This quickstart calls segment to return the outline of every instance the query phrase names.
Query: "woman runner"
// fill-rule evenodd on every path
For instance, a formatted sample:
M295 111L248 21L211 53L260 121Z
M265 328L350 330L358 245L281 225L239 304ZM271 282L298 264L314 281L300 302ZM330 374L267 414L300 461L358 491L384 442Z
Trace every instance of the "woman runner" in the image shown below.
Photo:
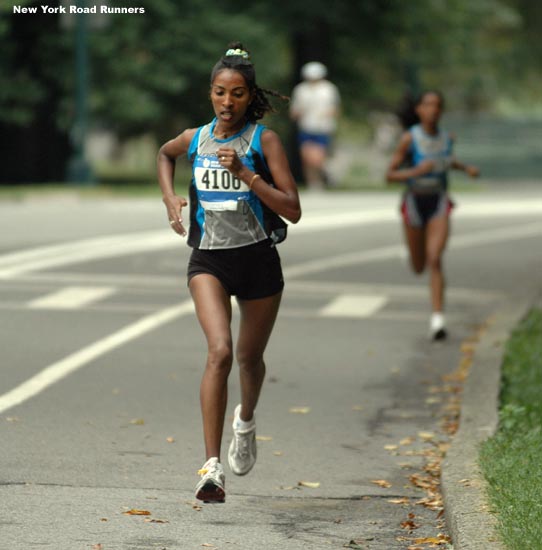
M419 96L411 108L402 114L403 124L409 128L402 136L390 163L387 173L387 181L405 183L406 189L403 198L401 209L406 240L410 255L411 265L414 272L420 274L428 267L430 271L430 284L432 311L430 322L430 338L437 340L444 339L447 335L444 313L444 294L445 282L442 264L442 256L448 239L450 228L449 217L453 204L448 195L448 170L453 169L462 170L472 177L478 177L479 171L477 167L463 164L452 155L454 137L438 126L443 111L444 103L442 93L435 91L426 91Z
M241 43L232 43L211 72L210 98L215 116L211 122L198 128L188 129L161 147L158 156L158 178L171 228L181 236L186 234L181 210L188 204L186 199L175 194L173 179L176 158L187 154L194 174L189 188L190 216L188 243L193 249L188 267L188 283L198 319L207 340L207 359L200 388L200 396L206 457L195 492L196 498L208 502L225 502L225 477L221 459L221 445L227 401L227 383L234 356L231 328L231 296L236 296L241 316L235 356L240 368L241 403L234 410L233 435L228 454L229 467L235 475L246 475L256 462L255 411L266 370L263 355L278 312L283 286L280 259L275 245L286 237L286 226L281 217L295 224L301 215L298 193L279 135L256 122L273 109L266 95L282 96L259 87L256 83L256 74L248 52Z

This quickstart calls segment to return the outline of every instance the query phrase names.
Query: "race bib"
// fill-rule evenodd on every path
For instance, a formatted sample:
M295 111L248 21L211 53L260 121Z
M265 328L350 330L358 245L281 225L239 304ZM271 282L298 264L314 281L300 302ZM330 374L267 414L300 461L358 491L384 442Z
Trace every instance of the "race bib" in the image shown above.
M244 201L248 200L250 193L248 185L234 175L228 170L222 167L217 159L212 157L199 157L195 159L194 168L194 178L199 197L202 207L208 210L222 211L229 210L238 210L240 201Z

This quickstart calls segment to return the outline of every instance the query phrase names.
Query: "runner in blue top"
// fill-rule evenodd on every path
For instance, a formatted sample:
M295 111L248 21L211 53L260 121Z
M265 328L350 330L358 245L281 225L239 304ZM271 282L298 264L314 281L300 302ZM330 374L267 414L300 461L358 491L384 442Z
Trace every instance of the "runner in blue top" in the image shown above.
M233 427L234 436L229 447L228 462L234 474L243 475L249 472L256 460L256 446L254 413L265 375L264 352L278 312L283 286L280 261L275 245L286 237L286 225L281 216L294 224L300 219L301 210L296 186L279 136L256 122L272 109L266 94L279 95L257 86L254 67L246 50L240 43L233 43L212 70L210 96L215 116L212 122L199 128L188 129L161 147L158 156L158 177L171 228L181 236L186 235L181 209L188 204L186 199L175 194L174 181L175 158L187 154L194 170L189 192L190 220L188 243L193 249L188 268L188 280L198 319L207 339L208 355L200 389L206 460L200 472L201 478L196 487L196 497L206 502L225 502L225 479L221 459L221 444L227 401L227 382L234 356L231 329L231 295L237 296L241 317L235 355L240 368L241 402L235 409Z
M453 169L462 170L472 177L477 177L479 172L478 168L463 164L454 157L452 152L454 138L447 132L439 128L439 122L444 106L443 96L437 91L426 91L420 95L410 110L403 113L403 124L409 128L402 136L390 163L387 173L387 182L399 182L407 184L401 207L406 240L414 273L421 274L428 265L430 272L430 280L432 311L430 322L430 336L434 339L443 339L447 335L444 314L444 293L445 283L442 265L442 257L450 231L449 214L453 206L448 194L448 170Z

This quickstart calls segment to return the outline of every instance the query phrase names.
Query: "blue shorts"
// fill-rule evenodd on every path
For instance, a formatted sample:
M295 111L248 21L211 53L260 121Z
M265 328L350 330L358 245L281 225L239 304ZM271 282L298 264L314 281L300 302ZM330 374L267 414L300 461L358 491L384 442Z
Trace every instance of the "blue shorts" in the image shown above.
M331 140L331 136L328 134L323 134L309 133L301 131L298 134L298 141L299 145L306 143L313 143L318 144L326 148L330 147Z

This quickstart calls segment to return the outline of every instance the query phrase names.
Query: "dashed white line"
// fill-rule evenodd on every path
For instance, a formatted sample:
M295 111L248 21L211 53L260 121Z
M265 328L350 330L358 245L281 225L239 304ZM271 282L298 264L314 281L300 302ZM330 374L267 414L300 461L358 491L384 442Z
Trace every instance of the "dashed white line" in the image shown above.
M116 289L112 287L90 287L70 286L33 300L27 304L30 309L76 309L84 307L103 299L115 293Z
M349 294L338 296L319 311L319 315L323 317L358 318L366 318L371 316L381 309L388 301L386 296L380 295L356 295Z
M164 324L193 311L193 301L189 300L177 306L165 309L145 317L49 366L36 375L4 395L0 396L0 414L38 394L48 387L102 355ZM147 238L135 243L137 235L124 236L116 237L120 240L109 250L106 245L116 240L112 238L89 240L93 243L90 248L76 250L80 243L74 242L50 248L48 252L42 249L0 256L0 277L9 278L22 274L50 267L75 263L92 259L117 256L138 251L153 250L178 246L178 240L174 243L165 237L164 232L151 232L146 234ZM388 259L403 256L403 246L398 245L347 254L311 261L285 269L285 276L294 277L344 266ZM530 224L480 232L476 234L454 237L451 242L451 248L463 248L536 236L542 234L542 223L537 222ZM326 225L320 220L315 220L312 229L321 228ZM490 214L495 215L497 210L492 210Z
M8 279L27 273L99 259L122 256L140 252L174 248L186 248L183 240L169 230L158 230L135 233L130 233L73 241L0 255L0 278ZM398 208L379 206L371 209L363 208L355 209L351 208L340 212L308 213L299 225L290 225L290 231L300 234L353 226L361 226L395 222L399 220ZM463 204L455 215L458 219L467 218L483 219L482 218L537 215L542 214L542 200L536 197L529 199L510 201L498 201L481 204Z

